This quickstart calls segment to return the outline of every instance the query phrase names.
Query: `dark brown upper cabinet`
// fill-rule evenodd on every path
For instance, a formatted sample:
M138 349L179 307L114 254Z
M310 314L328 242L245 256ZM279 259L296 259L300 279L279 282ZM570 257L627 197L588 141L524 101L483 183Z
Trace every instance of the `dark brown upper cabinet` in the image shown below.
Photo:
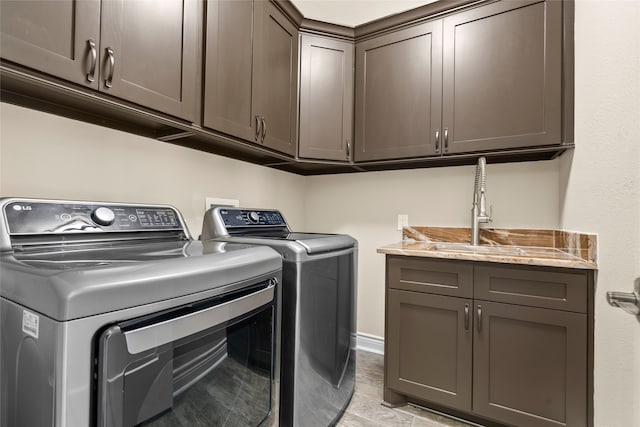
M436 131L441 125L442 63L442 20L437 20L367 40L356 44L355 152L355 162L362 161L436 155Z
M563 3L559 1L515 0L492 2L434 21L367 40L356 45L356 161L382 160L488 151L562 144L563 94L562 87Z
M102 44L100 91L191 121L195 120L196 94L196 78L199 60L198 38L200 29L201 6L197 0L144 1L109 0L102 2L101 46Z
M1 0L0 5L0 42L2 58L57 77L98 90L98 53L100 49L100 0L54 2L48 1L39 1Z
M210 0L207 3L204 89L204 126L221 131L246 140L258 139L256 122L253 116L254 79L253 62L254 42L253 33L254 21L253 0L224 1Z
M510 0L493 3L444 18L443 103L442 131L444 140L443 154L561 144L562 107L562 1L548 1Z
M304 158L326 160L351 160L353 145L353 108L354 48L353 43L314 35L302 34L300 38L300 89L299 156Z
M573 148L573 40L574 0L443 0L353 28L306 19L288 0L57 0L0 0L0 87L2 101L294 173L310 175L473 164L480 153L490 162L549 160Z
M209 0L207 4L207 24L204 87L204 126L244 139L287 154L296 155L297 105L298 30L279 9L270 2L243 0L230 2Z
M13 62L92 88L128 101L188 120L195 120L196 86L200 6L196 0L177 0L161 2L112 0L108 1L69 1L56 2L42 1L2 1L2 57Z

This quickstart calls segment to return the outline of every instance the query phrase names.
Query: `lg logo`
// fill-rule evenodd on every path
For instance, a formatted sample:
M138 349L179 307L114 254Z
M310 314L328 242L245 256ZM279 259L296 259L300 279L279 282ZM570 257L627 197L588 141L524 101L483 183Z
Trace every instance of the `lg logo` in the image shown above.
M13 205L13 209L17 211L31 211L32 209L32 207L28 205Z

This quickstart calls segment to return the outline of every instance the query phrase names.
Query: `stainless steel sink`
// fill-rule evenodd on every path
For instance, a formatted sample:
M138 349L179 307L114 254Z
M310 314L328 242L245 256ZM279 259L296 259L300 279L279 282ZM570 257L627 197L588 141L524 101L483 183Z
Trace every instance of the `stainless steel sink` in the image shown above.
M439 250L453 252L475 253L484 254L508 255L517 256L526 256L527 252L521 248L516 246L476 246L464 243L455 243L441 242L434 244L434 249Z

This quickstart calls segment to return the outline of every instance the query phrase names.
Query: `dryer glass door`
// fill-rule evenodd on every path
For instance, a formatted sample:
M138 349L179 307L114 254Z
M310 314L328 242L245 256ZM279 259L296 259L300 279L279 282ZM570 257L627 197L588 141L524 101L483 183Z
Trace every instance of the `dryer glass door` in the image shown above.
M275 281L271 280L236 293L190 304L111 326L101 334L98 340L97 387L97 426L168 426L231 425L258 426L271 414L274 355L274 293Z

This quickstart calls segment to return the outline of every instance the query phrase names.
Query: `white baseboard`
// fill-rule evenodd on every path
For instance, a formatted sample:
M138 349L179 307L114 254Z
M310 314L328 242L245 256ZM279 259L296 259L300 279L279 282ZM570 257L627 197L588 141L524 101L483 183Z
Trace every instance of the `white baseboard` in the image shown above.
M384 353L384 339L380 337L358 333L357 333L355 338L356 340L356 349L383 355Z

